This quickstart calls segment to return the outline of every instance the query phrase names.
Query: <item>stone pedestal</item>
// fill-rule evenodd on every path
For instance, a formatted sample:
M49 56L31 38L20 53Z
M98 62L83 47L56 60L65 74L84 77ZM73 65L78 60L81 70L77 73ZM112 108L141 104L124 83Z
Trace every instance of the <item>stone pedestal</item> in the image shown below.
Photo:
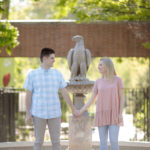
M88 115L82 115L82 116L77 118L77 117L70 116L69 119L69 150L91 150L92 148L92 136L91 121L91 117Z
M69 119L69 150L91 150L92 148L92 135L91 122L91 118L88 113L87 111L85 112L84 112L82 116L78 117L70 116ZM94 83L91 81L86 80L84 81L73 81L69 82L67 88L69 92L73 93L73 96L74 104L77 109L81 109L84 105L84 101L85 95L83 95L91 91L92 88Z

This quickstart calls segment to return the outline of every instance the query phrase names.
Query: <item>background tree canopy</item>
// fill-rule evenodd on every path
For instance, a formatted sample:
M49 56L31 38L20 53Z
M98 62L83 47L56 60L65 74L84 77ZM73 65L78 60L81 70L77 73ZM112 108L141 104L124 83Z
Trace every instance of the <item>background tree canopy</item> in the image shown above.
M102 20L113 21L132 21L130 20L139 21L146 21L150 20L150 1L148 0L50 0L52 1L46 0L11 0L11 14L9 14L11 20L12 19L64 19L74 19L80 22L89 22Z
M75 16L75 20L76 18L79 22L83 21L88 22L101 20L116 21L125 21L123 20L130 21L132 20L137 21L145 21L150 20L150 1L148 0L58 0L57 4L54 7L56 11L55 10L54 17L57 18L62 18L69 17L69 14L71 14Z

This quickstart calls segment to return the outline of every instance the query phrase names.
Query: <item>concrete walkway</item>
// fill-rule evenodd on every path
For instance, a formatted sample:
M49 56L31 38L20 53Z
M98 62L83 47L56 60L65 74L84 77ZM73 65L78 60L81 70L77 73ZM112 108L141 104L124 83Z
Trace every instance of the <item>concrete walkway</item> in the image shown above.
M1 143L0 144L0 150L33 150L33 142L3 142ZM150 142L119 142L120 148L120 150L150 150ZM51 143L49 142L45 142L44 145L43 150L52 150L51 145ZM61 141L62 149L63 150L68 150L68 141ZM99 142L93 142L93 145L91 150L99 150ZM109 146L110 148L110 144L108 144Z

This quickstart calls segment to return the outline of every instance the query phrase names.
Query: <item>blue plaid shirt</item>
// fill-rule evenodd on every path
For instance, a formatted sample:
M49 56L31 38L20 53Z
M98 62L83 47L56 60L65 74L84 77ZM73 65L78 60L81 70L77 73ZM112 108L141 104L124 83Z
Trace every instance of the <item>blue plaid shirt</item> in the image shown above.
M31 110L30 110L32 115L38 117L46 119L54 118L62 116L61 115L61 109L59 97L58 92L59 89L66 87L67 84L66 83L62 75L58 70L50 68L51 69L46 70L41 67L39 67L39 68L30 72L27 77L24 86L24 88L32 92L32 99Z

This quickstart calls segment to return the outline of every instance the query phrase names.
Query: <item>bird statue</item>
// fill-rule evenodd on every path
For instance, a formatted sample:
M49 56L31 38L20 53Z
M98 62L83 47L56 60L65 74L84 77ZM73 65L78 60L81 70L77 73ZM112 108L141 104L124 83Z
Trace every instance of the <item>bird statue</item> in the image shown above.
M74 48L71 48L69 52L68 51L67 59L70 71L71 71L71 79L69 80L74 81L78 81L87 80L86 77L86 73L89 67L91 60L91 54L89 50L84 47L84 41L82 36L80 35L75 35L77 36L73 36L72 41L75 41L76 43Z

